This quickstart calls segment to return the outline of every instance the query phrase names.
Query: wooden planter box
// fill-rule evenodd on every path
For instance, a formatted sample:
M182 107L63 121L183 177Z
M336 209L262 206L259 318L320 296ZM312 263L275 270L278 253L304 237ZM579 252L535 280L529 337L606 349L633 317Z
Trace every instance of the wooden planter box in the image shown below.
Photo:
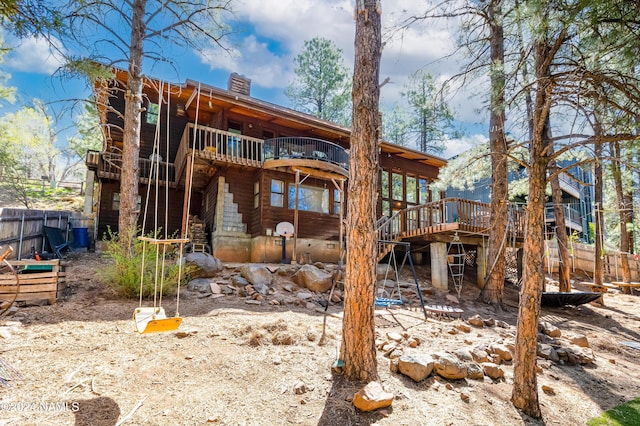
M59 284L64 283L64 274L61 270L60 261L57 259L53 260L45 261L26 260L9 262L16 270L21 272L18 275L20 284L19 293L15 302L26 302L27 304L39 300L47 300L49 304L55 303L57 299L57 295L59 288ZM13 299L16 289L16 282L14 274L4 274L0 276L0 300L9 301Z

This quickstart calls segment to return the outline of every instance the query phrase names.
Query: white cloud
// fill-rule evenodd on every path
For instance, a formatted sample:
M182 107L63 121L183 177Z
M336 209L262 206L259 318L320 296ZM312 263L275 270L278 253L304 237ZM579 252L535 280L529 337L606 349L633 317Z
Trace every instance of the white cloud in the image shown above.
M64 64L63 56L57 51L61 49L61 43L56 39L52 39L55 47L52 49L48 41L42 38L31 37L21 40L16 46L7 56L6 65L11 69L17 71L51 75Z
M464 136L461 138L448 140L445 144L446 148L442 156L444 158L449 159L459 154L480 144L488 141L488 139L485 135L479 134L475 134L468 136Z

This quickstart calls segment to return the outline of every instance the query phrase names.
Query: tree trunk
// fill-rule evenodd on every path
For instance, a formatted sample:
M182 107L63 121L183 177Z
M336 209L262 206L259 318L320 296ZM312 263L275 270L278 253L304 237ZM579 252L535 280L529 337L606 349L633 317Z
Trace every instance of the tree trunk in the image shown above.
M620 227L620 244L619 249L621 253L621 258L622 280L627 283L631 282L631 272L627 253L630 253L630 234L627 225L632 222L632 204L628 202L630 197L626 196L623 188L621 160L622 159L620 142L611 142L612 164L612 174L616 191L616 197L619 215ZM623 292L632 293L631 287L625 287Z
M139 213L137 200L138 196L140 136L142 95L142 72L143 42L145 31L144 13L146 6L146 0L134 0L133 9L130 50L129 55L128 80L126 85L125 102L125 111L123 137L123 151L121 171L120 194L119 227L118 231L120 244L127 249L131 246L132 240L135 236Z
M374 0L357 0L356 12L355 57L353 84L353 124L350 149L349 193L347 211L347 245L348 253L346 265L344 312L340 357L344 364L343 372L349 380L371 381L378 377L375 344L374 304L377 255L377 245L375 229L375 216L377 196L378 151L379 113L379 72L381 48L381 28L380 3Z
M559 288L560 292L571 292L570 274L571 270L571 261L566 230L566 220L564 208L562 201L562 192L559 179L559 169L555 159L550 161L549 166L549 172L552 176L550 182L551 186L553 207L556 229L557 248L559 260L559 270L558 274ZM553 145L550 145L548 154L553 155Z
M514 406L533 418L541 418L537 387L536 364L538 326L542 288L544 281L544 265L542 253L544 252L545 210L545 197L547 162L547 151L550 137L548 116L551 103L552 83L550 79L550 66L552 54L546 39L539 39L534 44L537 86L533 117L534 127L533 137L529 145L529 190L527 210L527 220L524 247L524 265L523 282L521 286L514 361L514 380L511 400Z
M505 77L504 72L504 33L502 25L502 19L501 0L493 0L488 7L489 22L491 30L490 40L491 60L491 96L490 129L489 133L491 156L492 175L490 232L488 242L488 258L491 265L479 298L483 302L493 304L501 304L503 295L505 270L505 258L508 216L508 173L507 154L508 148L504 130L505 113L504 106Z
M594 284L601 285L604 283L604 249L603 245L604 241L603 232L604 232L603 225L603 170L602 166L603 156L603 144L597 141L598 137L602 136L603 132L599 121L596 117L594 127L594 134L596 141L594 144L594 155L595 159L594 172L594 192L595 218L595 246L594 275L593 280ZM604 302L601 297L600 302Z

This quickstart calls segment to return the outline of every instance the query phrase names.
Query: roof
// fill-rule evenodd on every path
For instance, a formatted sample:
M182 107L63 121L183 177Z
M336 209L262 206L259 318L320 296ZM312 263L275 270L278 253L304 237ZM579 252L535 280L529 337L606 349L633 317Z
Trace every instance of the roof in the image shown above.
M305 132L314 134L319 138L341 141L348 145L351 135L351 130L344 126L318 118L314 116L239 93L231 91L189 79L182 84L167 83L151 77L145 76L144 92L152 99L157 96L157 88L164 84L171 84L172 102L181 102L190 116L195 119L196 109L200 117L225 109L237 114ZM396 155L403 158L436 167L441 167L447 164L447 160L412 149L381 140L379 144L381 152ZM116 78L121 81L126 81L128 76L126 71L115 68Z

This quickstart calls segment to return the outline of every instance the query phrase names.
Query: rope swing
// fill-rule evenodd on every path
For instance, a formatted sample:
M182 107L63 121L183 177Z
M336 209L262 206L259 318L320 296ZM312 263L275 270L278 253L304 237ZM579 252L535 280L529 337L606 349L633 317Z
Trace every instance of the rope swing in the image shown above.
M165 222L163 238L158 238L160 231L158 224L158 205L160 173L160 159L159 150L160 126L164 89L164 82L162 82L158 90L158 119L156 123L156 128L148 186L143 219L142 232L145 232L146 221L152 184L155 186L154 232L152 237L139 236L138 240L143 242L140 278L139 299L139 307L135 309L133 316L136 329L141 334L172 331L180 327L182 320L179 314L180 286L182 278L182 270L184 246L189 240L185 238L168 238L169 182L169 171L168 167L169 147L170 85L167 86L167 95L166 122L167 128L165 153L166 157L165 182ZM175 315L168 318L162 305L163 291L165 283L167 256L173 252L173 246L178 246L179 257L178 262L177 290ZM145 257L148 243L155 247L155 260L153 306L143 306L143 289L145 278Z

